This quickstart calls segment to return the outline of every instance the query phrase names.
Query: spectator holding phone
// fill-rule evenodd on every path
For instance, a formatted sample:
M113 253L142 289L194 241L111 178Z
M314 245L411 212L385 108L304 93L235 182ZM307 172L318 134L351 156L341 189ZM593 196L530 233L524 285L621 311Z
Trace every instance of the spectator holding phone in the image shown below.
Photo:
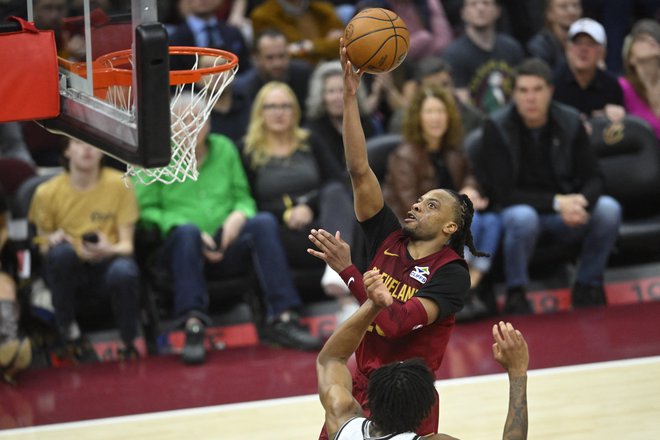
M123 184L120 172L101 165L103 153L90 145L71 138L63 154L65 172L40 185L37 189L29 211L29 218L37 227L41 251L45 258L44 272L45 280L52 292L57 326L62 345L62 355L75 361L84 362L95 358L92 348L82 335L76 320L76 296L80 294L80 299L89 300L96 296L110 298L123 345L117 350L119 359L136 359L138 353L133 343L137 333L139 272L133 257L133 232L138 213L134 191Z

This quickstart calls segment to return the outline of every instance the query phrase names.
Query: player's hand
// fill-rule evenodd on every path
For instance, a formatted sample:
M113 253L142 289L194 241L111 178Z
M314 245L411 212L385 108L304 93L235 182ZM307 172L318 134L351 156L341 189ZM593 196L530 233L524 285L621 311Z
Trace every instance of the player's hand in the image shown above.
M527 373L529 358L528 346L521 332L513 327L512 323L505 323L500 320L499 324L493 325L492 330L493 337L495 341L492 346L493 356L497 362L505 368L510 376L521 376Z
M320 229L312 229L308 237L313 244L317 247L318 251L310 248L307 249L308 253L324 261L333 270L338 273L352 265L350 246L341 238L340 231L337 231L334 236L327 231Z
M358 70L355 70L347 55L347 51L344 45L344 39L343 36L340 40L340 60L344 73L344 96L356 96L357 92L363 72Z
M388 307L393 303L393 299L389 291L382 281L382 276L377 269L374 268L363 275L363 279L367 292L367 296L378 306L383 307Z
M224 256L223 252L218 248L217 244L212 236L205 232L201 232L202 248L202 253L207 260L212 263L216 263L221 261Z

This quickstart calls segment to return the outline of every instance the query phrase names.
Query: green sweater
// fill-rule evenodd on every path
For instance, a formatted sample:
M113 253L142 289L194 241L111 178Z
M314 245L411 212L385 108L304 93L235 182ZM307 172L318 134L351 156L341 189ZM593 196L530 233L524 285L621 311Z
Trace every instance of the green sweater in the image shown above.
M204 231L212 235L221 227L228 216L235 211L241 211L249 218L256 214L256 204L250 193L249 185L236 147L228 137L212 134L207 138L208 152L204 161L199 167L199 176L197 181L187 180L181 183L165 184L158 182L148 185L136 185L136 192L140 209L140 219L142 223L157 225L162 234L166 235L173 227L184 224L194 224Z

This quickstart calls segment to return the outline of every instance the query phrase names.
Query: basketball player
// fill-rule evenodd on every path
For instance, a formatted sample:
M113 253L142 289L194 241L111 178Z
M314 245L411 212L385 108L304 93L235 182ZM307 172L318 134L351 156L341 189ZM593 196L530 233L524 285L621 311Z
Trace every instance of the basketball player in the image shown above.
M331 439L340 440L388 439L393 440L422 439L414 431L435 404L434 375L419 358L387 364L373 371L368 382L368 394L371 413L370 418L364 418L359 402L351 395L352 381L346 363L378 315L388 312L394 300L385 289L378 273L372 270L365 274L364 281L368 291L368 298L361 308L338 328L327 342L317 357L317 373L319 396L325 411L327 429ZM526 396L526 376L529 357L527 345L523 335L509 323L501 322L491 328L495 342L492 348L494 358L507 370L509 379L509 403L503 438L509 440L526 440L528 422ZM436 434L428 438L432 440L450 440L455 438L444 434Z
M395 215L384 203L380 185L368 162L365 140L360 121L357 100L357 94L362 72L355 72L347 57L342 39L340 57L344 71L344 104L343 135L346 163L351 179L354 196L354 210L366 237L369 254L369 268L378 270L386 288L394 299L394 304L377 317L356 352L357 369L353 377L355 398L362 404L366 403L367 379L372 371L387 363L421 357L433 372L439 368L455 321L454 314L461 309L470 283L468 268L462 256L465 244L476 257L486 255L474 249L470 228L474 210L468 197L448 190L435 189L423 194L411 208L402 229ZM341 275L355 297L362 303L367 299L360 272L352 264L333 267L333 261L327 261L325 245L318 239L322 237L320 231L313 231L309 238L321 252L310 249L310 253L322 259ZM436 433L438 428L439 403L437 396L434 407L417 431L421 435ZM328 241L336 239L326 232ZM323 431L320 438L326 438Z

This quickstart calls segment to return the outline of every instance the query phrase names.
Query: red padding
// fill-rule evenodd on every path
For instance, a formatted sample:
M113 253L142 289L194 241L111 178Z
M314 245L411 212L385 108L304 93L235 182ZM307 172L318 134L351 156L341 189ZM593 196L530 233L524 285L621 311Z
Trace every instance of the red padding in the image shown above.
M22 30L18 32L0 34L0 103L0 122L18 121L50 118L58 116L60 111L60 100L58 80L57 50L53 30L37 30L33 24L17 17L10 17L21 24Z

